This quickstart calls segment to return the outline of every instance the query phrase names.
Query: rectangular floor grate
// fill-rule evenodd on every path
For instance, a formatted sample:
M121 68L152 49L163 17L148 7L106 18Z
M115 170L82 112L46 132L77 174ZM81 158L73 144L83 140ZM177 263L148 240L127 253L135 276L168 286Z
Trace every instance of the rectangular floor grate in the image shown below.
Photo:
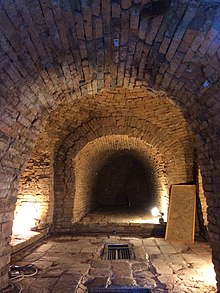
M134 253L131 245L127 244L106 244L104 250L103 258L108 260L112 260L129 259L134 259Z

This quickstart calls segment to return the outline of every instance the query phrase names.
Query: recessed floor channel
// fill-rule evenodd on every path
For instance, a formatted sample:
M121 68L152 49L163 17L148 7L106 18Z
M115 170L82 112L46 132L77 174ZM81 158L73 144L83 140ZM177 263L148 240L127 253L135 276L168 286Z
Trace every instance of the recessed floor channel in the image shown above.
M106 244L104 249L103 258L107 260L111 260L134 259L134 254L132 246L127 244Z

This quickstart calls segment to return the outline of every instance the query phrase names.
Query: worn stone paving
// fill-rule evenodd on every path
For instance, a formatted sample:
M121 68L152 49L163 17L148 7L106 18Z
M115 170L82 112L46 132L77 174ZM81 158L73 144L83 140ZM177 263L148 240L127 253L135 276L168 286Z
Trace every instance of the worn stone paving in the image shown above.
M153 217L150 212L146 213L146 207L142 208L136 208L138 207L130 208L123 208L123 209L119 207L118 208L112 207L114 208L104 207L103 206L100 208L98 208L86 214L86 216L81 219L81 223L82 222L87 224L92 222L94 223L98 223L102 224L105 223L127 223L131 224L134 223L154 223L159 224L159 216L157 217Z
M171 244L160 238L138 238L111 236L84 237L65 237L53 238L48 240L29 255L16 264L23 265L33 263L39 270L35 276L26 278L21 281L24 293L64 293L73 292L80 293L87 292L88 288L118 288L135 287L150 288L152 292L174 292L178 293L183 292L216 292L214 271L211 259L210 249L207 243L201 242L197 242L193 245L177 244ZM134 248L135 260L113 260L111 261L102 259L103 248L105 243L123 243L132 244Z

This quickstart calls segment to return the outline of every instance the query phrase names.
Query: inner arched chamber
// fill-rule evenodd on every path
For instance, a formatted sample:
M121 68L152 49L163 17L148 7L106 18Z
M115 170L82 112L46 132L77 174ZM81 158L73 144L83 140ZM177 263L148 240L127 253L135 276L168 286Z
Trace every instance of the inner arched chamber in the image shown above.
M123 135L110 135L96 139L89 143L71 160L69 165L74 167L69 169L69 181L74 182L73 187L73 222L83 221L90 222L99 222L99 218L103 222L137 222L139 223L148 221L152 222L151 209L156 206L165 214L167 214L168 204L168 199L167 180L163 156L150 146L139 139L130 137Z
M95 172L94 181L91 187L92 189L91 193L93 204L92 211L82 218L82 222L86 221L97 222L101 219L101 221L106 223L129 222L142 222L151 220L150 210L158 204L156 188L157 183L154 174L153 168L150 164L150 162L141 160L136 153L130 150L124 149L122 150L116 150L112 153L105 155L105 159Z
M155 184L152 171L150 165L144 164L135 154L128 150L120 150L107 157L103 165L97 170L97 174L93 186L94 208L107 208L105 207L122 209L133 208L146 209L155 204Z

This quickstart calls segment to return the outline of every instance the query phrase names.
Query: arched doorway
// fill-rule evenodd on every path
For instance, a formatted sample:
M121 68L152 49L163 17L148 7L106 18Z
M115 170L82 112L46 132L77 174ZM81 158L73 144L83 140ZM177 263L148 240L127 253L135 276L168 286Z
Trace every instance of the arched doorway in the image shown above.
M129 150L119 150L108 156L103 164L97 171L97 176L95 179L93 189L95 208L108 208L106 207L124 209L131 208L148 209L155 205L156 200L154 199L156 193L155 188L155 180L150 165L146 165L135 156L135 153Z

